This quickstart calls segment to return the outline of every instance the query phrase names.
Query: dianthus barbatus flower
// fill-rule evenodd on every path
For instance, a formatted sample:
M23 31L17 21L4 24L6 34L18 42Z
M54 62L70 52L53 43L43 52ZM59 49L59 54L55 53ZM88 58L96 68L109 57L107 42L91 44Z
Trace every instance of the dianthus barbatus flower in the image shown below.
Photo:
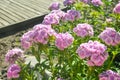
M21 38L21 45L24 49L28 49L32 44L33 43L33 39L35 35L33 30L29 31L23 34Z
M51 10L58 10L60 7L60 3L58 2L54 2L50 5L49 10L53 11Z
M86 23L82 23L84 24L78 24L73 30L73 32L77 34L77 36L83 37L88 36L93 36L94 33L93 30L92 26Z
M97 41L90 41L87 43L82 43L78 48L76 52L77 54L78 52L78 56L79 55L81 59L87 59L88 61L87 62L88 66L102 66L106 59L107 59L108 55L108 53L106 51L107 47L103 44L102 44Z
M63 6L68 6L74 4L76 0L64 0L63 4L65 5Z
M111 70L106 70L108 71L105 71L99 75L99 80L120 80L120 75L117 73Z
M65 16L65 12L64 12L61 10L53 10L52 9L51 14L57 14L55 15L59 17L59 20L63 20L63 19Z
M88 4L90 3L90 0L79 0L81 1Z
M120 34L118 32L117 33L115 29L111 28L106 28L106 30L104 30L101 34L100 32L99 38L101 39L108 45L117 46L115 45L120 44Z
M51 27L51 25L37 24L39 25L34 26L33 30L34 32L34 42L43 44L47 44L48 41L50 36L54 36L56 33L55 32Z
M7 78L10 79L14 78L18 78L19 76L20 70L21 72L20 66L17 65L17 64L13 64L8 68L7 73Z
M118 3L113 10L114 13L120 14L120 3Z
M48 40L50 36L54 36L56 33L55 32L51 27L51 25L39 24L37 25L35 25L34 28L30 31L29 31L22 36L21 38L21 42L22 46L24 49L28 49L33 43L36 43L47 44Z
M103 4L104 3L100 0L92 0L91 3L95 6L99 6Z
M65 33L60 33L56 35L55 45L56 45L58 49L63 50L69 46L73 43L74 39L72 36L72 35L67 32Z
M14 48L14 49L8 51L6 55L5 56L5 61L11 64L14 64L16 60L17 61L19 59L23 59L24 55L23 57L23 53L24 51L18 48Z
M81 16L80 12L75 10L68 10L64 17L64 21L74 21L75 19L79 19Z
M58 14L52 13L49 14L44 17L44 19L42 23L48 25L52 25L59 24L60 18L56 15Z

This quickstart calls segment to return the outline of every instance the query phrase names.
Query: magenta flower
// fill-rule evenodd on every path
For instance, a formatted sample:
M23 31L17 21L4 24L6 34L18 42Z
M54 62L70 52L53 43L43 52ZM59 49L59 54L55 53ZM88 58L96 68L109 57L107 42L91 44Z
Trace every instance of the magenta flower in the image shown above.
M5 61L11 64L14 64L16 60L17 61L18 59L22 59L23 58L23 54L24 50L23 52L22 50L18 48L14 48L14 49L8 51L6 55L5 56Z
M79 0L87 4L91 3L90 2L90 0Z
M118 3L113 10L114 13L120 14L120 3Z
M74 21L75 19L79 19L80 17L80 12L75 10L68 10L64 17L64 21Z
M21 72L20 66L19 66L16 64L12 64L9 68L7 72L7 78L10 79L14 78L18 78L19 76L20 70Z
M47 25L58 24L59 24L60 19L59 18L57 15L58 14L52 13L49 14L44 17L44 19L42 23Z
M71 45L74 40L74 39L71 34L70 34L66 32L67 33L60 33L56 35L55 45L56 45L58 49L63 50L69 46Z
M87 43L82 43L78 48L76 52L77 54L78 52L78 56L79 55L81 59L87 59L88 61L87 62L88 66L102 66L106 59L107 59L108 55L108 53L106 51L107 47L103 44L102 44L97 41L90 41Z
M21 38L21 44L24 49L28 49L32 44L33 43L34 31L33 30L26 32Z
M63 4L65 5L63 6L68 6L74 4L76 0L64 0Z
M60 6L60 3L56 2L54 2L50 5L49 10L53 11L51 10L58 10Z
M120 75L117 73L112 71L112 70L108 70L104 72L99 75L99 80L120 80Z
M63 20L64 16L65 16L65 12L64 12L60 10L55 10L51 11L51 14L56 14L59 18L59 20Z
M89 36L93 36L94 33L93 30L92 26L86 23L82 24L78 24L77 27L76 26L73 30L74 33L76 33L76 35L82 37Z
M103 5L103 2L100 0L92 0L91 2L94 6L98 6Z
M51 27L51 25L37 24L39 25L34 26L33 30L34 32L34 42L38 43L47 44L48 41L50 36L54 36L56 33L55 32Z
M106 30L104 30L101 34L100 32L99 38L103 40L107 45L110 45L115 46L120 43L120 34L118 32L117 33L115 29L111 28L106 28Z

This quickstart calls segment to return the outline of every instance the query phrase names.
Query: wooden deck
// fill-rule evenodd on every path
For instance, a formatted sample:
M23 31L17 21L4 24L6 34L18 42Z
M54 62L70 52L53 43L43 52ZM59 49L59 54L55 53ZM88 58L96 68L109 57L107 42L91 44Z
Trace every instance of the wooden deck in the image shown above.
M49 12L48 8L51 3L54 2L60 2L62 5L62 1L64 0L0 0L0 28L3 28L7 26L22 22L36 17L41 16L48 13Z

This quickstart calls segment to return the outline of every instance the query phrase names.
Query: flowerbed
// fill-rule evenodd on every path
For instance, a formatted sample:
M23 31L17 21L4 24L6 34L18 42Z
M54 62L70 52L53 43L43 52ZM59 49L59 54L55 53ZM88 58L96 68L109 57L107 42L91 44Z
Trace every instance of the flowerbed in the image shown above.
M120 44L120 35L119 31L120 31L119 27L120 21L119 22L120 16L120 3L116 0L117 1L107 0L64 0L64 5L68 8L67 12L64 12L60 10L59 9L60 4L58 3L54 3L50 5L49 10L52 10L49 14L45 16L43 22L40 24L34 26L33 29L24 34L21 38L21 45L23 48L23 50L16 48L9 50L5 57L6 63L7 61L10 65L8 69L7 74L8 79L27 80L81 80L120 80L119 69L115 67L115 65L113 61L114 59L118 54L120 49L119 50ZM33 56L35 56L35 57L38 62L34 67L30 66L31 62L28 64L24 64L25 60L24 55L27 50L31 50ZM46 57L43 61L40 56L43 54L47 56ZM47 71L52 75L47 75L46 72Z

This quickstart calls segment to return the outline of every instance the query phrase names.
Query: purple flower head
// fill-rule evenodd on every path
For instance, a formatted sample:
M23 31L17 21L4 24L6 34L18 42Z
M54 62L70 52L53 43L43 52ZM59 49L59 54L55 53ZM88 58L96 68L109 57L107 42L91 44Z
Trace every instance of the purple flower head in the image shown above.
M120 75L118 73L111 71L113 70L108 70L106 71L105 71L99 75L99 80L120 80Z
M19 72L21 71L20 67L16 64L12 64L9 68L7 72L7 77L8 79L17 78L19 77Z
M74 4L76 0L64 0L63 4L65 5L63 6L68 6Z
M90 2L90 0L79 0L87 4L91 3Z
M82 43L78 48L76 52L77 54L78 52L78 56L79 55L81 59L87 59L88 60L87 63L89 66L102 66L104 62L107 58L108 57L108 53L106 51L107 47L103 44L102 44L97 41L90 41L87 43Z
M118 3L113 10L114 13L120 14L120 3Z
M91 2L94 6L98 6L103 5L103 2L100 0L92 0Z
M34 31L33 30L26 32L21 38L21 44L24 49L28 49L32 44L33 43Z
M69 46L71 45L74 40L74 39L71 34L70 34L66 32L67 33L60 33L56 35L55 45L56 45L58 49L63 50Z
M14 49L8 51L6 55L5 56L5 61L11 64L14 64L16 62L14 61L18 61L16 60L21 58L22 60L23 56L23 51L22 50L18 48L14 48Z
M33 29L34 31L34 42L38 43L37 42L44 44L47 44L48 40L50 36L54 36L56 33L55 32L51 27L51 25L37 24L39 25L35 25Z
M99 38L103 40L107 45L110 45L115 46L120 43L120 34L118 32L117 33L115 29L111 28L106 28L106 30L104 30L101 34L100 32Z
M60 19L59 18L57 15L58 14L52 13L49 14L44 17L44 19L42 23L47 25L58 24L59 24Z
M53 11L51 10L58 10L60 6L60 3L56 2L54 2L50 5L49 10Z
M51 14L56 14L59 18L59 20L63 20L64 16L65 16L65 12L64 12L60 10L55 10L51 11Z
M67 13L66 13L64 18L66 18L63 20L68 21L74 21L75 19L79 19L80 17L80 12L75 10L68 10Z
M77 27L76 26L73 30L74 33L76 33L76 35L82 37L89 36L93 36L94 33L93 30L92 26L86 23L82 24L78 24Z

